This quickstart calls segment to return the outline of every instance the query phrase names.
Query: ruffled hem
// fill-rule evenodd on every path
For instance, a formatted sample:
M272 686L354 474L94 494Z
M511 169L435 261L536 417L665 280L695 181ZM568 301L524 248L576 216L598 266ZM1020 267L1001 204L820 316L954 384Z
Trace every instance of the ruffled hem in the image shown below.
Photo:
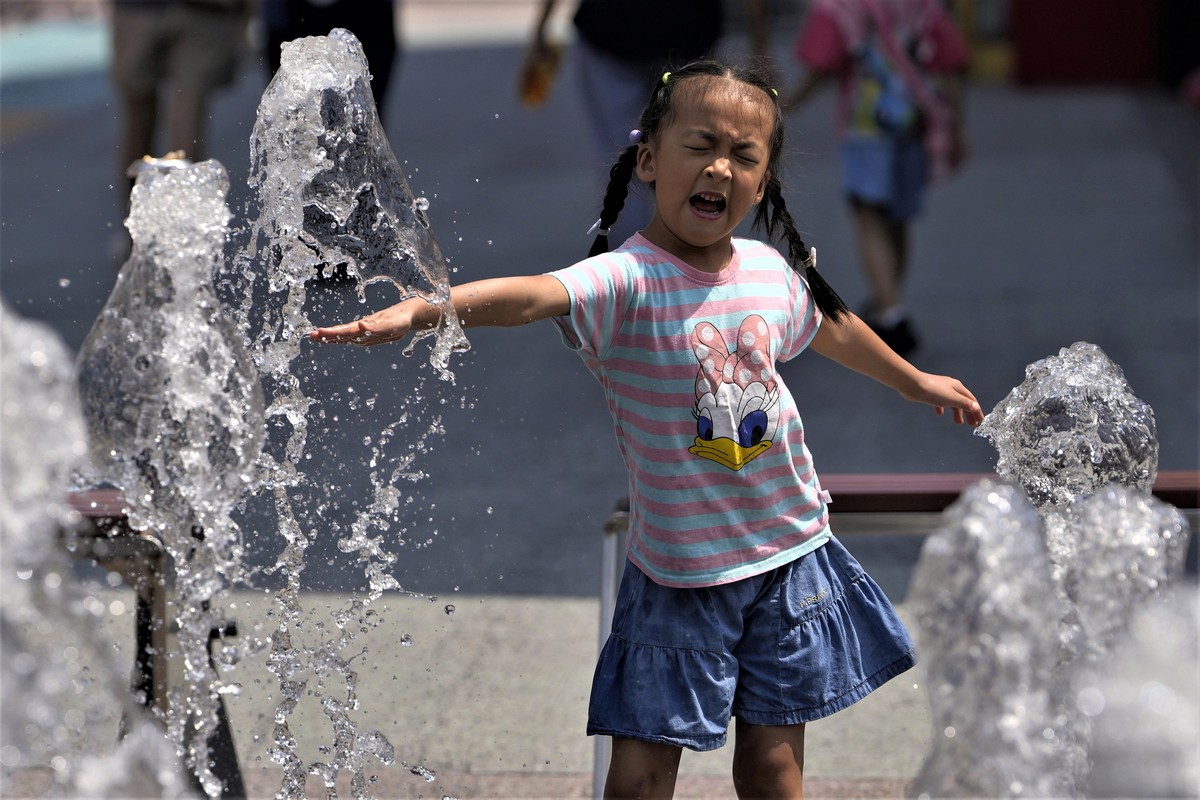
M612 729L603 727L589 720L587 727L587 735L602 735L614 737L631 739L686 748L696 752L706 752L718 749L724 746L727 741L727 733L701 738L685 738L649 735L640 732Z
M900 658L872 675L845 694L818 707L781 712L735 710L732 714L748 724L776 726L803 724L825 718L854 704L890 680L915 666L917 662L915 653L910 651Z
M587 732L679 746L698 751L715 750L725 744L729 719L711 719L702 698L711 698L714 684L726 684L725 692L732 696L736 679L729 657L717 651L664 646L634 642L612 633L602 651L595 671ZM643 730L631 730L627 726L634 718ZM702 685L691 685L692 675L702 681ZM680 682L686 682L686 691L680 692Z

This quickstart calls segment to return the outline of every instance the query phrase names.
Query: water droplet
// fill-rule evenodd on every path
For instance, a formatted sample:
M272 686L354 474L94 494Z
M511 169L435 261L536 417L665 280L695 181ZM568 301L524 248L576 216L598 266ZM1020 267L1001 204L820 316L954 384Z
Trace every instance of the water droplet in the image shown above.
M447 616L453 616L455 612L456 608L453 604L448 604L443 608Z
M436 773L428 768L418 765L406 765L410 773L423 778L428 782L433 782L436 778Z
M422 196L414 199L414 207L421 211L427 211L430 206L430 202L427 197Z
M60 278L58 282L59 286L63 288L68 288L71 284L70 279L66 278Z

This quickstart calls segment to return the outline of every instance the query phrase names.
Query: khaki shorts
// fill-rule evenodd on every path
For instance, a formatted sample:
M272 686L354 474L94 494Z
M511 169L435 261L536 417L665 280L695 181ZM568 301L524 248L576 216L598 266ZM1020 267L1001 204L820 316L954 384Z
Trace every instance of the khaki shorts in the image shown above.
M233 83L242 41L243 13L236 8L220 4L202 4L176 2L157 6L115 4L112 17L112 58L111 71L113 82L125 94L143 95L154 93L161 82L168 82L176 88L202 93Z

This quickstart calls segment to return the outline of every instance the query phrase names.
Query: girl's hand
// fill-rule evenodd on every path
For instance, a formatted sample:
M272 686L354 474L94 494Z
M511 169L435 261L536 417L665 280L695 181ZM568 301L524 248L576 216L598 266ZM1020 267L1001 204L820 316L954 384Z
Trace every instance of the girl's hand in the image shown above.
M913 392L902 394L907 399L932 405L938 415L944 415L946 408L951 408L955 424L966 423L974 427L982 423L984 415L978 402L971 392L958 380L950 377L921 372L916 381Z
M413 329L413 301L405 301L355 321L332 326L319 328L309 333L309 338L315 341L351 344L370 346L402 340Z

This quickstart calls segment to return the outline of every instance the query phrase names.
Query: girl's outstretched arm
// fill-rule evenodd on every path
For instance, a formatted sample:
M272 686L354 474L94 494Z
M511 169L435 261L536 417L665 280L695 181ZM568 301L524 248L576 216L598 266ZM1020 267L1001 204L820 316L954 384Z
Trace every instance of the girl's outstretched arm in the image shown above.
M982 422L984 416L978 402L971 392L958 380L950 377L922 372L894 352L857 316L849 313L843 323L838 325L821 324L811 346L815 351L847 367L894 389L906 399L931 405L939 415L950 407L956 424L967 423L975 427Z
M570 303L566 289L556 278L547 275L485 279L451 288L451 302L463 327L498 326L514 326L569 313ZM436 327L440 318L440 308L417 296L404 300L386 309L354 321L317 329L309 334L310 339L325 342L347 343L367 346L399 341L413 331Z

